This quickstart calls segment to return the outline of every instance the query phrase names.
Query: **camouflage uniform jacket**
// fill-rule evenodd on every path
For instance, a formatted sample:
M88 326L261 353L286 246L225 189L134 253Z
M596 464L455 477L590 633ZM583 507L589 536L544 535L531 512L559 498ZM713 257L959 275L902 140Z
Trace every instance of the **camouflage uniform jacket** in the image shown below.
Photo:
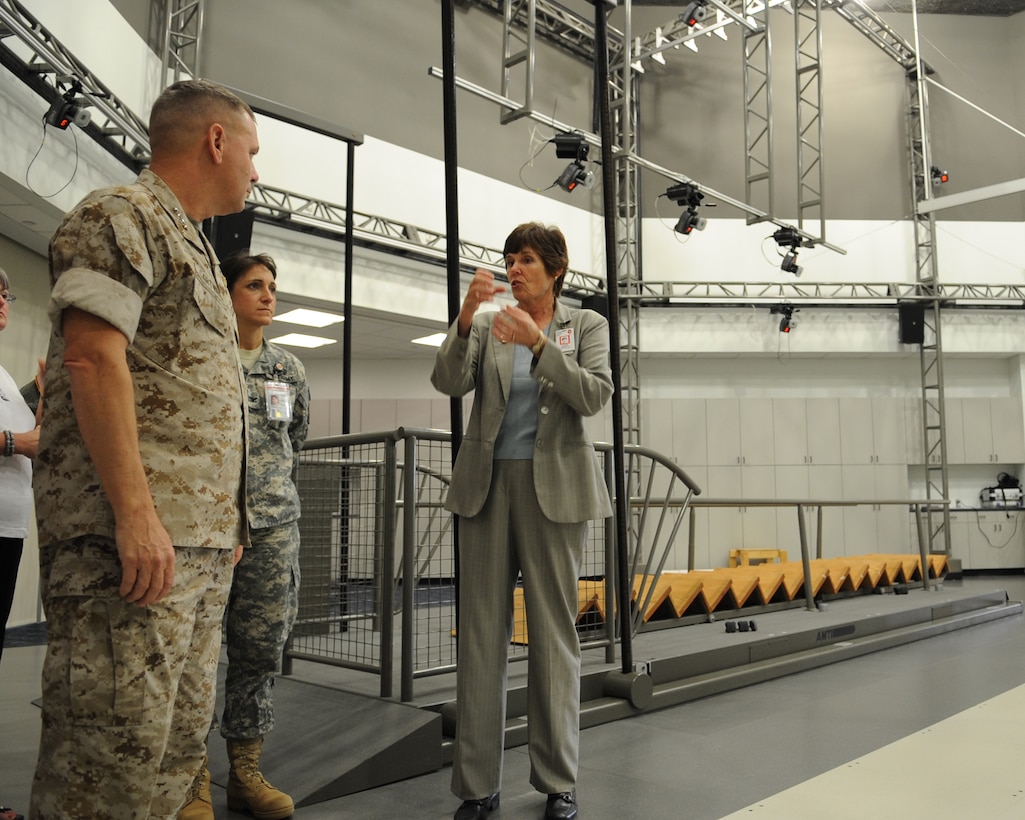
M247 498L249 525L253 528L264 528L293 522L300 517L300 501L293 479L301 448L307 436L310 395L303 365L295 356L282 348L265 341L260 356L247 373L249 429L247 481L248 489ZM268 417L267 382L287 384L290 396L291 420L275 420Z
M98 190L85 198L62 222L50 244L51 297L48 310L52 323L46 374L46 413L35 470L35 496L40 546L88 534L114 537L114 517L78 429L67 372L63 364L65 341L61 332L62 310L73 306L108 322L128 337L127 360L133 381L140 453L159 518L176 546L227 549L249 541L245 526L245 420L244 377L237 351L237 332L231 302L212 247L185 215L175 194L152 171L144 170L134 184Z

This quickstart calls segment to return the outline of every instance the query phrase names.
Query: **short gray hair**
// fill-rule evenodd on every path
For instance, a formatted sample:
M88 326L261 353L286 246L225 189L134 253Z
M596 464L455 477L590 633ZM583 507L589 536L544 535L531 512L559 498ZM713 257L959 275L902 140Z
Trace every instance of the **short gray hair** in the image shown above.
M0 268L0 288L7 289L10 287L9 279L6 273L3 268Z

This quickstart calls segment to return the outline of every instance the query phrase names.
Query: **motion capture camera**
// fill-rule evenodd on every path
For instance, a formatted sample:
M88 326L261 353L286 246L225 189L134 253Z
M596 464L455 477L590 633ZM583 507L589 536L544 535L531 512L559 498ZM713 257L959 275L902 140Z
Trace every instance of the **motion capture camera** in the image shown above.
M81 128L85 128L91 121L91 113L82 99L77 96L83 89L81 82L76 79L71 86L59 99L54 102L44 116L44 123L65 131L72 123Z

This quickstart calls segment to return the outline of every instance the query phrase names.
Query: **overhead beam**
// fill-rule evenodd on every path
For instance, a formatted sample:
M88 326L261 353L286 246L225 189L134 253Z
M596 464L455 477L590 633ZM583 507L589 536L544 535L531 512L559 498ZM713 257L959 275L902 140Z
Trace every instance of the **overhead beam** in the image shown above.
M954 194L923 200L917 204L916 210L917 214L924 214L1018 193L1025 192L1025 177Z

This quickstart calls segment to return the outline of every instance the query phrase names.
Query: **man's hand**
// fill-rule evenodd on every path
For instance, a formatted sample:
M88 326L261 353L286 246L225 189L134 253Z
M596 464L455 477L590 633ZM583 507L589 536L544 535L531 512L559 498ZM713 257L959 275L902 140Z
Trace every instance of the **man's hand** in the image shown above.
M174 582L176 552L169 536L153 511L127 520L119 519L116 526L115 537L122 568L122 582L118 591L127 603L135 603L142 606L159 601L167 595Z

